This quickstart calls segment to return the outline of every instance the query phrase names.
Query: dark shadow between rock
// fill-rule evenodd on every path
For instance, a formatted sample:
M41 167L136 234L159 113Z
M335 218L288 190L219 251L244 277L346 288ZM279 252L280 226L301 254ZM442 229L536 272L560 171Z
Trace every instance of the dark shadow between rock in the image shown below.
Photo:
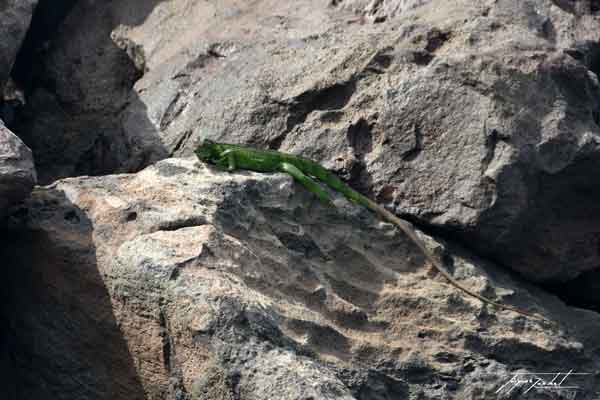
M157 0L110 7L92 2L74 2L70 0L58 9L48 13L36 12L32 25L12 72L12 77L26 93L26 104L15 112L14 120L9 127L33 150L40 184L47 184L64 177L86 175L101 175L119 172L134 172L167 155L145 108L138 107L139 99L133 88L135 83L144 73L144 68L129 57L129 48L124 48L110 36L118 26L140 23L150 14L158 2ZM49 1L42 1L38 8L43 11L48 8ZM135 43L125 44L135 47Z
M62 192L51 188L42 188L30 201L43 205L38 208L24 206L8 219L8 225L0 233L0 257L3 267L3 287L0 293L0 373L3 377L0 391L4 400L31 399L141 399L146 399L135 365L114 314L109 294L96 263L96 252L92 236L92 224L83 211L69 201ZM41 226L51 227L59 224L70 227L61 234L49 236Z

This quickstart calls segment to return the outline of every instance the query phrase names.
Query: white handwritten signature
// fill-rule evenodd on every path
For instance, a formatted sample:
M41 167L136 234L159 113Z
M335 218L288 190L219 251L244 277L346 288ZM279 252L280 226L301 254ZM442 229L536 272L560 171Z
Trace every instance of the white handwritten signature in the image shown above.
M589 373L575 373L572 368L569 372L538 373L526 372L514 373L511 378L494 393L499 394L510 394L515 388L524 388L522 394L526 394L535 388L549 390L571 390L575 391L580 390L580 387L572 384L568 385L567 379L574 376L581 375L592 375Z

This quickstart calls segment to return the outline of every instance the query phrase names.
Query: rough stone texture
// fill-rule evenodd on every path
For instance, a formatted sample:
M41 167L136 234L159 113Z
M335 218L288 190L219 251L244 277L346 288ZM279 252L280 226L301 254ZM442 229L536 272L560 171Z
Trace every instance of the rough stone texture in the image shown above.
M7 81L18 51L24 38L29 26L33 12L38 0L0 0L0 39L0 78L0 94L4 86Z
M429 399L496 398L496 391L515 372L547 372L573 369L594 374L600 369L600 317L594 312L566 307L561 302L451 243L438 243L426 235L422 237L442 256L458 281L480 294L544 315L559 324L555 327L505 311L496 311L458 292L430 269L416 247L390 225L378 221L372 214L336 196L336 209L324 207L311 195L283 174L226 173L213 170L192 159L168 159L135 174L65 179L35 190L30 200L12 216L1 236L0 259L7 263L0 300L2 346L9 351L7 370L12 376L14 399L200 399L205 400L312 399ZM600 393L600 382L595 375L569 377L569 383L581 387L577 399L596 399ZM564 399L569 393L539 389L529 393L532 399Z
M600 29L598 1L544 0L508 1L385 0L381 1L263 0L251 2L190 0L110 2L79 1L40 59L42 68L29 100L29 106L16 130L33 149L44 184L62 176L136 170L168 155L188 155L201 137L206 137L290 151L311 157L342 174L356 187L409 219L435 227L450 237L458 237L470 247L533 280L546 282L567 281L600 266L600 190L598 186L600 114Z
M553 288L595 311L600 309L597 293L600 259L600 154L600 2L593 0L454 1L436 0L200 0L64 1L43 0L12 75L15 85L1 95L16 104L10 110L10 125L34 151L43 184L65 176L138 170L169 155L186 156L203 137L304 154L336 171L361 192L436 233L438 240L422 235L463 285L494 300L545 315L559 325L552 326L488 307L460 293L430 269L417 249L392 227L339 197L339 210L325 209L287 176L249 173L223 174L189 159L167 159L136 174L70 178L36 190L23 206L13 207L1 225L0 368L2 399L254 400L263 399L429 399L498 398L497 390L516 372L589 371L566 381L580 387L576 399L600 398L600 317L593 311L571 308L475 253L514 269L530 280L559 283ZM0 216L27 196L36 179L29 151L12 133L0 126ZM33 1L0 2L1 47L2 69L11 63L19 41L3 34L15 15L2 10L33 5ZM526 396L538 399L573 399L572 392L539 390Z
M392 18L408 12L433 1L429 0L331 0L330 4L341 8L350 10L367 18L366 19L375 23L380 23L385 21L389 18Z
M28 196L36 182L36 174L31 151L25 146L21 140L5 127L0 119L0 217L3 217L9 210L9 208L17 204Z
M14 122L15 114L25 103L25 96L23 90L15 83L13 79L9 77L5 84L0 97L0 120L3 121L5 125L10 126Z
M119 2L101 2L90 0L77 1L73 6L71 0L62 7L73 7L56 31L47 33L43 26L56 24L61 15L43 14L35 20L42 28L34 26L36 34L28 42L28 54L21 59L19 77L27 86L27 104L12 127L32 149L40 175L40 183L46 184L60 177L89 174L104 174L115 171L128 159L129 152L120 129L120 112L129 103L135 103L135 98L130 98L130 89L140 73L124 51L111 40L111 32L118 22L118 17L110 4ZM47 0L39 5L49 12L57 7L54 1ZM145 7L139 7L140 17ZM147 158L146 162L156 161Z
M277 2L265 0L243 5L238 2L175 1L160 3L141 25L114 30L113 37L144 55L148 71L134 86L141 102L124 110L124 130L128 143L147 140L146 130L135 121L151 122L167 153L186 156L202 136L305 154L344 174L358 189L371 194L401 215L436 227L449 236L458 237L480 252L537 281L565 281L599 266L600 189L596 177L599 170L600 27L597 2L565 2L545 0L476 2L468 1L313 1ZM159 25L170 34L157 38L155 33ZM152 152L158 147L142 145L137 148ZM145 158L132 152L132 160Z

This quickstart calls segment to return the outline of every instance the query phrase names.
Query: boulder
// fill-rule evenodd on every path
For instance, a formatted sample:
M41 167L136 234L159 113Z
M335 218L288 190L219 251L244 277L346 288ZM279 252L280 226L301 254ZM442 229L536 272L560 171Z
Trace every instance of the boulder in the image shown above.
M566 282L599 268L600 188L598 182L600 139L600 26L597 2L539 0L482 2L433 0L347 1L260 1L245 3L229 0L216 4L200 0L176 0L167 2L78 2L53 40L37 81L53 83L36 87L16 131L35 152L43 184L63 176L134 171L170 155L187 157L202 138L243 143L305 155L336 171L356 188L408 219L458 240L482 255L522 274L529 280L546 283Z
M244 5L233 1L221 2L219 7L202 1L174 1L160 4L142 23L113 31L114 39L145 55L146 74L135 85L137 101L124 109L123 133L132 146L131 160L154 159L145 153L159 154L145 145L148 120L168 153L187 156L202 138L249 144L308 156L343 175L354 187L412 221L433 228L534 281L552 283L568 281L600 266L598 225L600 221L600 186L595 178L600 168L600 85L600 27L595 2L534 0L516 3L503 0L485 4L471 1L390 1L274 2L266 0ZM167 38L155 39L158 25L171 33Z
M508 311L489 307L455 289L432 270L416 246L402 234L367 211L334 194L336 208L327 207L285 175L217 171L192 159L167 159L135 174L71 178L38 188L1 233L0 257L5 263L5 288L0 308L9 329L4 335L16 391L22 398L95 399L187 399L194 400L313 399L491 398L517 373L567 371L572 368L586 374L600 369L600 318L594 312L572 308L452 243L421 234L428 246L444 259L455 279L478 294L546 316L555 326ZM566 379L582 393L593 395L600 387L593 375L574 375ZM543 398L548 389L536 388L529 392ZM522 393L527 389L519 384L510 393Z
M35 33L28 42L28 53L20 59L18 75L27 87L27 103L17 116L11 127L33 151L38 168L40 184L47 184L59 178L77 175L97 175L118 171L120 166L128 160L128 149L120 129L120 112L128 103L132 85L140 73L125 52L116 45L111 38L111 32L117 22L112 4L92 1L62 1L60 7L53 1L46 0L39 5L45 13L35 19L33 29Z
M21 140L5 127L0 119L0 217L4 216L8 213L10 208L25 199L31 192L36 182L36 173L31 151L25 146Z
M14 62L23 40L28 30L33 13L38 1L36 0L2 0L0 3L0 39L0 71L0 94L8 79Z

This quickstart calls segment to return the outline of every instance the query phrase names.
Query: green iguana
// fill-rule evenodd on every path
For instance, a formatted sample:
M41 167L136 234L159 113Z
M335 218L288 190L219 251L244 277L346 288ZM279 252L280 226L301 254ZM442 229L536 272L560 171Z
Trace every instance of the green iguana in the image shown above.
M260 172L282 172L287 173L313 193L322 201L329 206L335 206L329 194L318 184L316 180L325 184L335 191L342 194L351 201L365 207L399 228L415 243L438 271L454 286L469 295L476 298L485 303L521 314L525 316L550 322L546 318L523 311L513 307L494 302L460 285L444 268L442 264L425 245L417 235L415 229L411 223L398 217L373 201L349 187L334 174L317 163L302 157L270 150L261 150L238 145L214 142L206 139L194 152L200 160L214 165L221 170L233 171L237 169L242 169Z

